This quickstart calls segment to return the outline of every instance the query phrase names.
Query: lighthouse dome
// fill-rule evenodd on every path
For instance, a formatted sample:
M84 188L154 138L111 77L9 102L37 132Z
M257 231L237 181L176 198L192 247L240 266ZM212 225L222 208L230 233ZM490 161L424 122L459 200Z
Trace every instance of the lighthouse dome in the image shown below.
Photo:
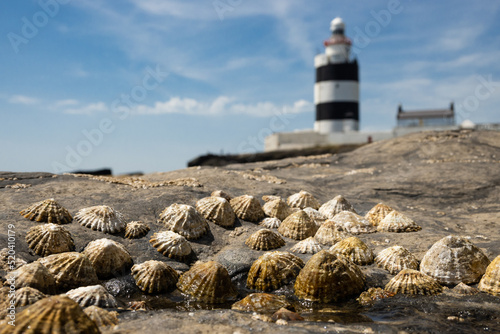
M330 30L334 33L341 33L343 34L345 27L344 21L339 17L335 17L331 22L330 26Z

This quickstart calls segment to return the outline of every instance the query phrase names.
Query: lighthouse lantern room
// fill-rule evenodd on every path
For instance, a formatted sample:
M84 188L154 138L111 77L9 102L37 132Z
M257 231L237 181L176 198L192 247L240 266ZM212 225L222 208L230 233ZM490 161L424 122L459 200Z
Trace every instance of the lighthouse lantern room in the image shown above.
M359 88L358 65L356 60L350 60L350 54L351 40L344 35L345 25L342 19L338 17L331 21L330 29L332 33L331 37L324 42L325 49L325 53L316 55L315 60L316 76L316 80L314 88L314 99L316 110L316 120L314 126L315 131L323 134L355 131L359 131Z

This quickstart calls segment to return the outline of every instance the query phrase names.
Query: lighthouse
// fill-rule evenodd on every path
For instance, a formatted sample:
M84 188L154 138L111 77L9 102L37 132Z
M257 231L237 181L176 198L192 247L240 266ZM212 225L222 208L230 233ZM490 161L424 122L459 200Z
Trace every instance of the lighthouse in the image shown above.
M315 131L322 134L351 132L359 130L359 88L358 65L356 60L350 60L350 54L351 40L344 35L345 25L342 19L338 17L331 21L330 29L332 33L331 37L324 42L325 49L325 53L316 55L314 61L316 72L316 79L314 87L314 100L316 112L316 118L314 126Z

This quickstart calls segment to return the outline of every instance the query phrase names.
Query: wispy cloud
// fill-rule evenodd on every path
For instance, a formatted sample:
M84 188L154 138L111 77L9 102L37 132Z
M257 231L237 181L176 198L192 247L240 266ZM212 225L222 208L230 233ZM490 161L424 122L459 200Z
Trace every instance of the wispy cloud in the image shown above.
M224 96L220 96L210 102L200 101L189 98L183 98L175 97L163 102L156 102L153 106L141 105L136 107L132 112L139 115L179 114L196 115L205 115L218 116L228 114L244 114L259 117L267 117L281 113L294 113L311 112L315 108L311 102L303 100L299 100L290 105L279 105L269 102L260 102L253 104L236 103L234 98Z
M70 108L64 109L64 113L69 114L74 114L89 115L101 112L107 112L109 109L105 103L103 102L99 102L95 103L91 103L80 107Z
M36 98L23 95L14 95L10 97L9 96L8 101L9 103L18 104L31 105L36 104L40 102L40 100Z

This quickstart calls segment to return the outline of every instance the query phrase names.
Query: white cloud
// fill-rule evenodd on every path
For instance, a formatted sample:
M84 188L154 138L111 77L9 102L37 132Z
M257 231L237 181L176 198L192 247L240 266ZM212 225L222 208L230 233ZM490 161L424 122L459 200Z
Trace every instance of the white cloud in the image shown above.
M15 104L19 104L30 105L36 104L40 102L39 99L23 95L14 95L9 98L8 97L8 102Z
M52 107L55 108L68 107L66 106L78 105L79 103L77 100L73 99L65 99L63 100L59 100L53 103Z
M100 112L105 112L109 110L109 109L104 102L96 102L98 103L93 103L85 105L85 106L74 108L69 108L64 110L64 113L69 114L79 114L88 115Z
M189 98L183 98L175 97L163 102L156 102L153 106L141 105L136 107L133 111L134 114L143 115L176 114L199 115L212 115L237 114L244 114L259 117L268 117L277 114L286 113L293 114L305 112L310 112L315 109L311 102L303 100L299 100L290 105L279 105L269 102L260 102L253 104L236 103L234 98L224 96L220 96L210 102L204 102Z

